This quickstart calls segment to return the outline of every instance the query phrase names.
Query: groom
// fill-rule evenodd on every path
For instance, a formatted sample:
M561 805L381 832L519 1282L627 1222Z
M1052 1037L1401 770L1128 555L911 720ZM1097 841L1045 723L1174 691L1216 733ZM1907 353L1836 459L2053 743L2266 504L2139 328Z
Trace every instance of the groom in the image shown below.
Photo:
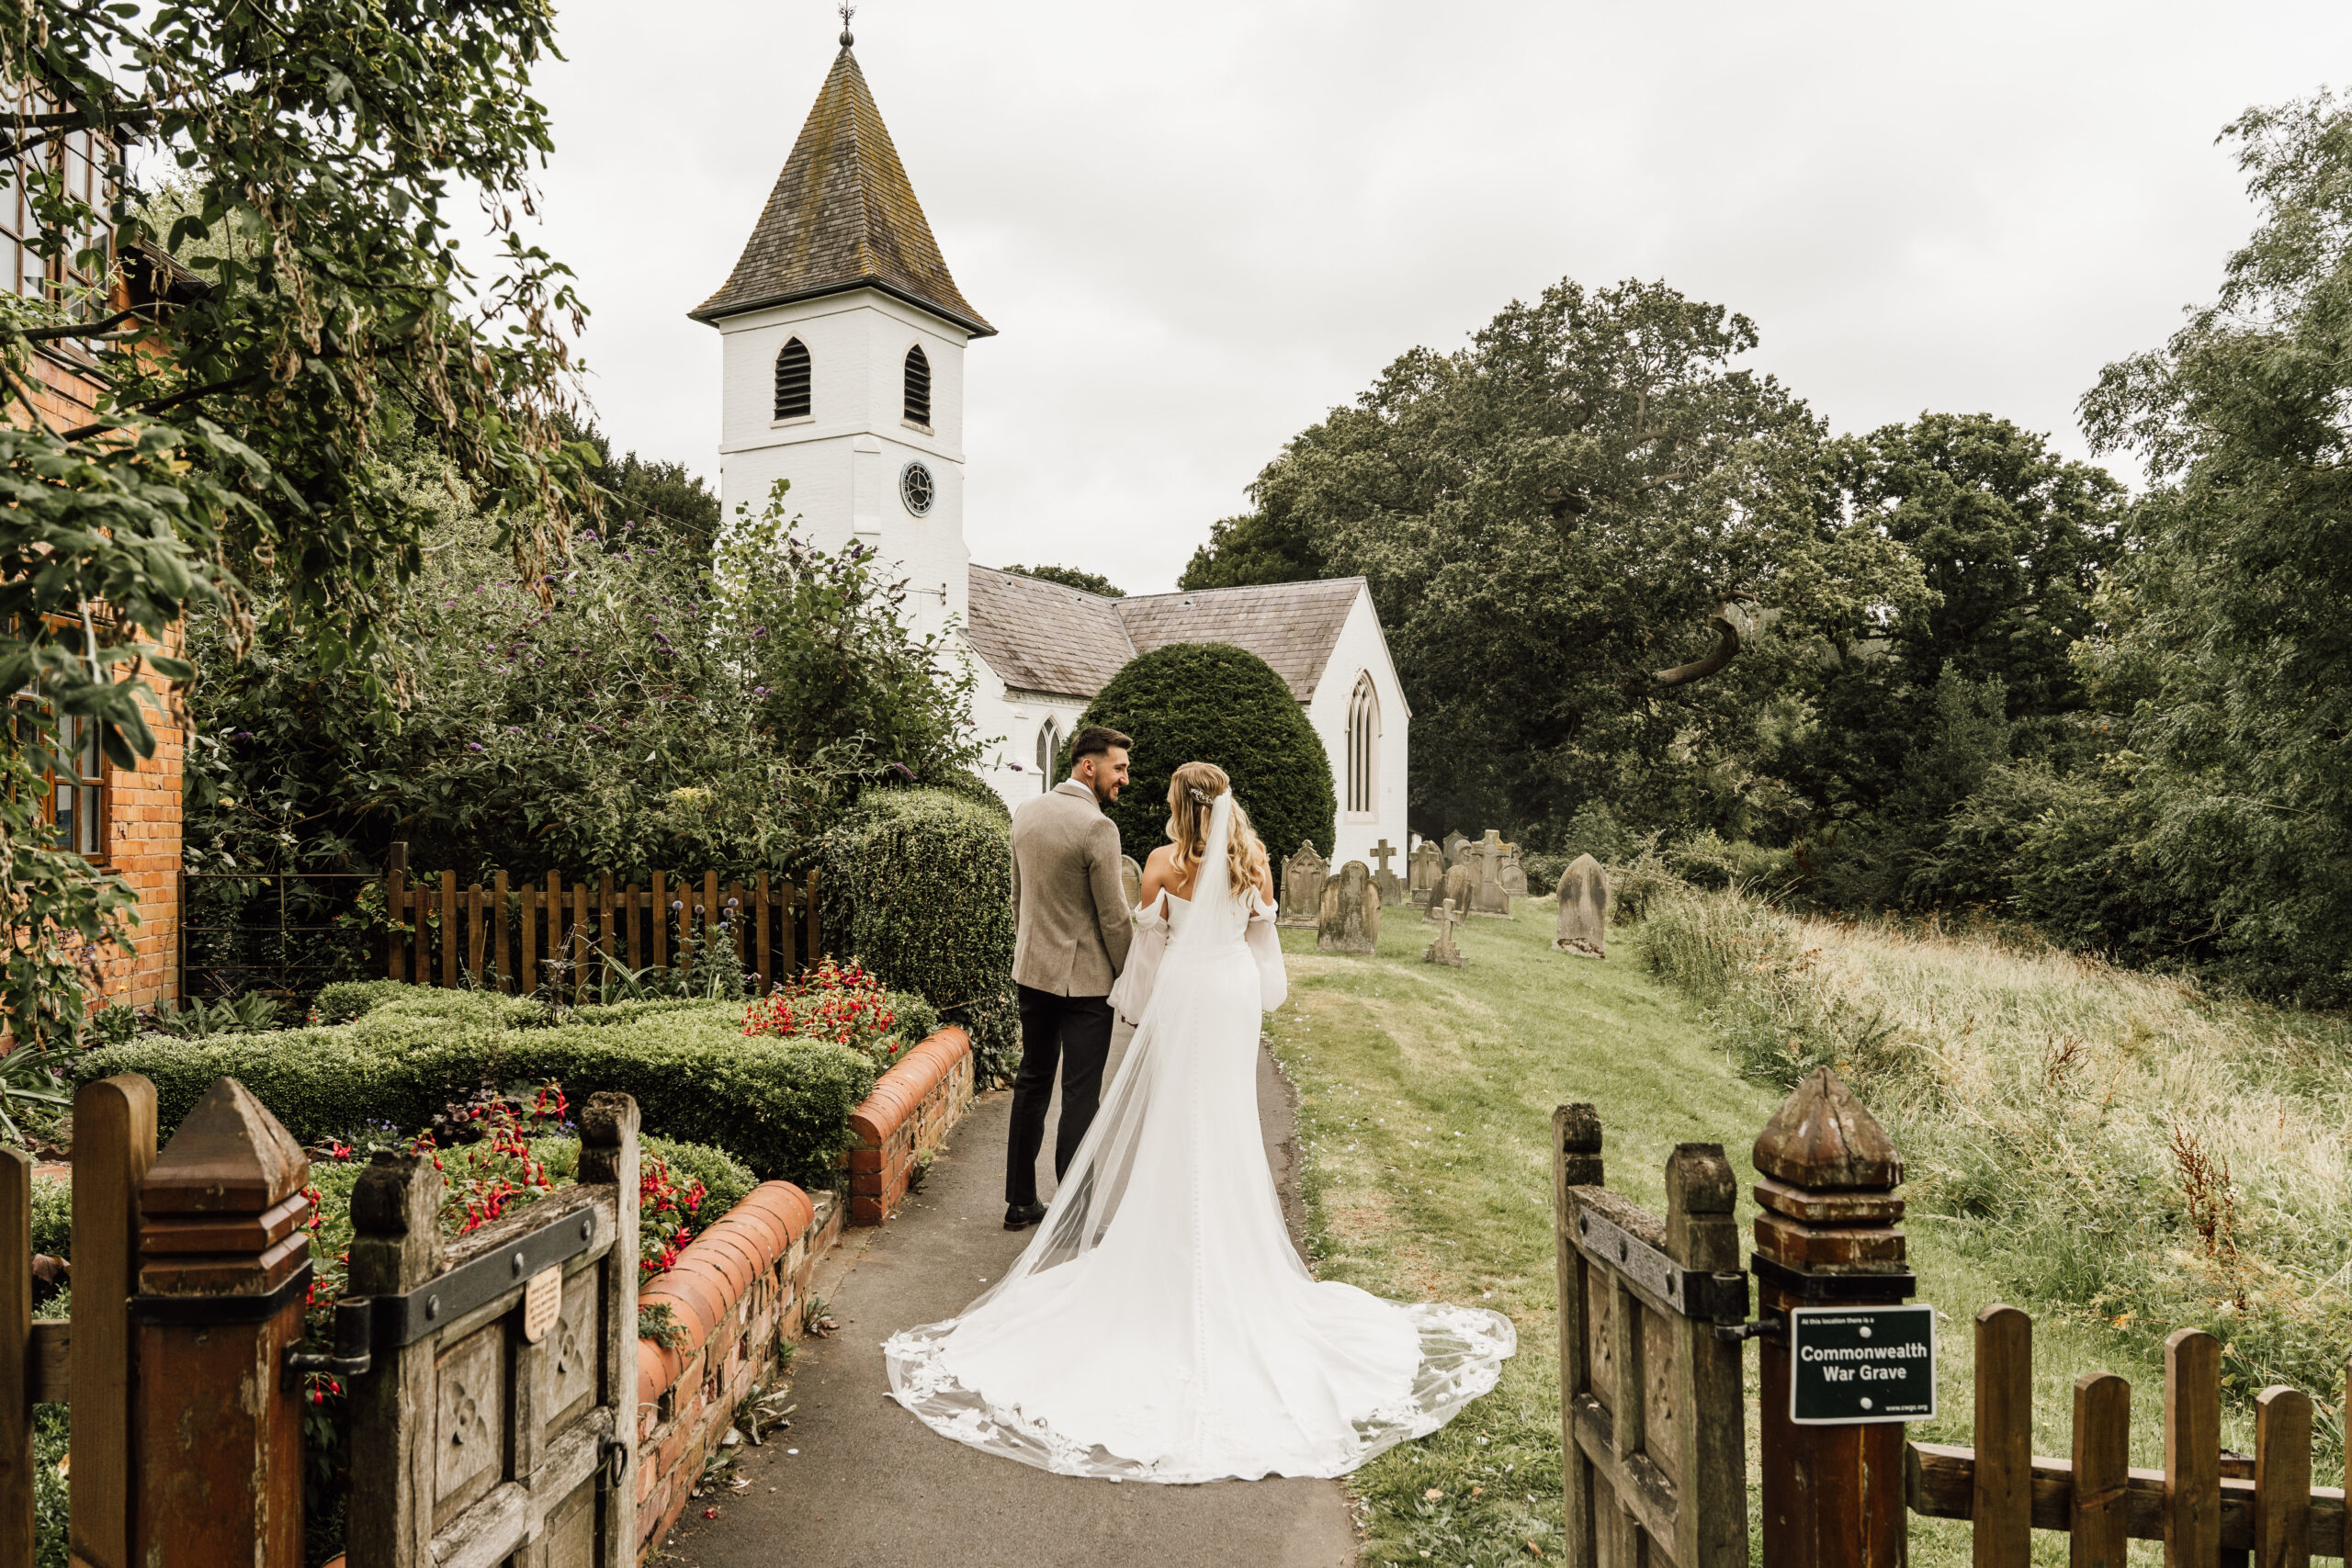
M1121 837L1101 807L1115 801L1128 776L1129 737L1100 726L1081 728L1071 741L1071 777L1017 810L1012 821L1012 895L1017 930L1014 968L1022 1022L1023 1055L1013 1088L1006 1190L1005 1229L1018 1231L1039 1222L1047 1211L1037 1200L1036 1166L1058 1057L1062 1067L1062 1106L1054 1151L1057 1179L1066 1172L1095 1114L1114 1024L1108 995L1129 951L1133 930L1121 876Z

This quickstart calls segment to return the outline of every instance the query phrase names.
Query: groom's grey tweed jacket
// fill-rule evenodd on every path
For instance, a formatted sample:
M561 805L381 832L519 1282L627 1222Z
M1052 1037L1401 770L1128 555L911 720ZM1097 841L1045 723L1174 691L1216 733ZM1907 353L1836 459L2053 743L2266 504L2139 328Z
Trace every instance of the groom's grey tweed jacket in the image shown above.
M1052 791L1022 806L1013 815L1012 827L1012 893L1017 929L1014 978L1019 985L1053 994L1080 997L1107 996L1128 954L1134 931L1121 876L1121 843L1116 827L1101 810L1090 786L1067 780Z

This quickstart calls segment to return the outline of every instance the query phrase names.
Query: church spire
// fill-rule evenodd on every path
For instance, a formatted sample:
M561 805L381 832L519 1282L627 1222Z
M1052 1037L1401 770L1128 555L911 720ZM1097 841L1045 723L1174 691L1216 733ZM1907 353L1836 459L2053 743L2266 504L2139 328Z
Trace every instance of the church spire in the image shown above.
M689 315L705 321L813 297L869 286L919 307L979 337L995 331L963 297L952 277L854 56L849 23L855 6L843 5L840 52L743 251L725 286Z

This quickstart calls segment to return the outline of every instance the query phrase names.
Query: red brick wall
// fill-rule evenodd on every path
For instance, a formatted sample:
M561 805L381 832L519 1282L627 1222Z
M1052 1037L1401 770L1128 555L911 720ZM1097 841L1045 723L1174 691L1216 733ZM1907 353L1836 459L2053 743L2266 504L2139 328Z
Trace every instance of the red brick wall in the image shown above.
M922 1156L936 1150L952 1126L972 1104L975 1089L968 1034L959 1026L950 1025L918 1045L880 1077L871 1094L851 1115L850 1125L856 1141L838 1162L846 1170L851 1225L880 1224L888 1220L904 1200Z

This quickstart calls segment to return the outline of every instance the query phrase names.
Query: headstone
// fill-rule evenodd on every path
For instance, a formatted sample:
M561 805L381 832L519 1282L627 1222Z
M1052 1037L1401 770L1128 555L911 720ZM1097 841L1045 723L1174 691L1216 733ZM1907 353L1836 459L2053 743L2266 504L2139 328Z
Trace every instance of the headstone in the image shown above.
M1284 863L1277 922L1283 926L1312 927L1317 924L1325 884L1329 874L1329 866L1309 841L1303 841L1298 851Z
M1142 868L1132 857L1123 854L1121 858L1121 876L1126 902L1131 911L1141 905Z
M1511 918L1510 899L1504 886L1501 873L1503 848L1498 830L1489 829L1479 842L1468 850L1466 867L1475 878L1467 908L1470 915L1498 918Z
M1425 840L1408 857L1408 888L1414 902L1426 908L1438 891L1446 871L1443 850L1436 841Z
M1503 845L1504 854L1501 865L1501 878L1504 891L1510 897L1525 897L1529 896L1529 887L1519 847L1513 843L1507 842Z
M1394 907L1402 903L1405 897L1405 885L1389 866L1390 858L1399 852L1395 846L1390 845L1385 837L1372 850L1378 863L1373 875L1383 907Z
M1456 967L1464 965L1465 960L1455 942L1454 932L1457 917L1452 899L1441 899L1434 915L1441 924L1436 939L1424 950L1424 962Z
M1467 908L1476 886L1475 870L1466 864L1449 868L1426 907L1425 918L1432 922L1440 919L1442 906L1448 900L1452 901L1457 917L1461 916Z
M1449 869L1461 863L1464 852L1471 841L1464 835L1457 831L1447 834L1442 842L1445 865Z
M1319 952L1368 954L1376 952L1381 902L1372 874L1362 861L1350 861L1323 885L1316 945Z
M1604 960L1611 894L1605 870L1589 853L1580 855L1565 870L1557 888L1558 908L1554 945L1555 951Z

